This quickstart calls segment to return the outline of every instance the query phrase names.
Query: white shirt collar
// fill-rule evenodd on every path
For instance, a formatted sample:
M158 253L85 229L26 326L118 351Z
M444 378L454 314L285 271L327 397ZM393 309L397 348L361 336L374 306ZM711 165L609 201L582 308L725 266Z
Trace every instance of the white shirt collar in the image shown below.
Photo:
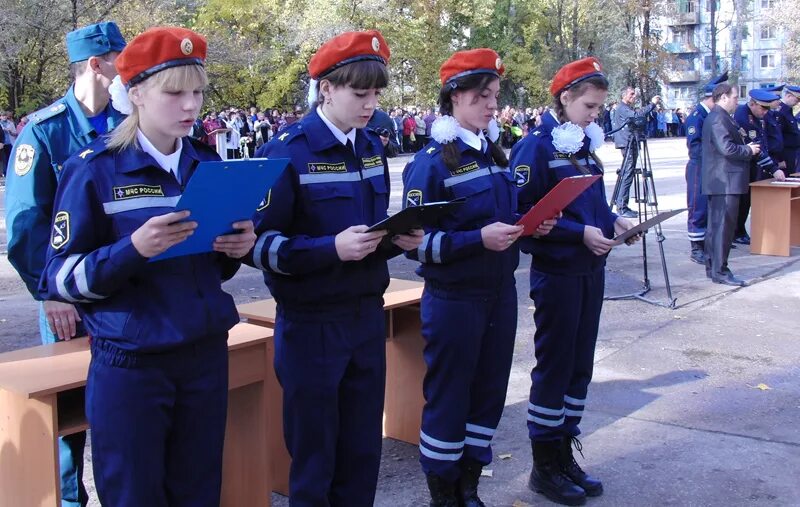
M707 113L710 113L711 109L705 105L705 104L701 102L700 105L705 109Z
M486 143L485 137L483 131L479 130L477 134L471 131L459 126L458 136L464 143L478 151L483 152L484 143Z
M178 166L182 150L183 141L179 138L179 145L175 152L169 155L162 154L149 140L140 129L137 129L137 139L143 151L153 157L162 169L173 174L179 182L180 180L180 175L178 171Z
M340 143L346 146L348 139L352 144L355 151L356 129L352 127L347 134L344 133L325 116L321 107L317 107L317 112L319 116Z

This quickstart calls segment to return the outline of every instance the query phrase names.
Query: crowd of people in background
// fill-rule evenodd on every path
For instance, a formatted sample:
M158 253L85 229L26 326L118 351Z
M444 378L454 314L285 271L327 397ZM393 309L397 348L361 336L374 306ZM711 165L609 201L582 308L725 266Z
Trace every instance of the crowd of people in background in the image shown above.
M231 107L218 112L211 111L198 118L190 135L216 148L218 138L214 131L224 130L227 155L228 159L252 157L258 147L268 142L273 136L302 117L306 113L299 108L293 110L275 109L263 111L255 107L246 109ZM431 126L439 115L437 108L433 107L389 108L388 118L392 121L380 123L386 130L387 156L417 152L430 140ZM547 106L516 108L507 105L495 114L501 133L501 145L507 149L541 125L543 115L550 114L551 108ZM648 137L654 138L685 137L685 121L692 111L683 112L680 108L665 108L659 105L648 118ZM23 114L17 122L9 111L0 113L0 126L3 137L0 148L0 160L4 175L10 153L17 136L29 118ZM612 101L605 109L604 116L597 121L606 132L611 131L611 116L618 103Z

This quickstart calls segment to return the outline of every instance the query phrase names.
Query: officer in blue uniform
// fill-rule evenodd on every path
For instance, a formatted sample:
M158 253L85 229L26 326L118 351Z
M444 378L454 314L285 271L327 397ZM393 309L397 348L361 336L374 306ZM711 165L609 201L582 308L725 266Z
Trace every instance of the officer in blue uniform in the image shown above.
M798 172L798 155L800 155L800 121L793 116L793 108L797 105L800 100L800 86L796 86L786 85L783 90L783 97L776 111L780 126L783 139L783 160L786 164L784 173L788 176Z
M387 259L419 245L422 231L384 239L385 232L366 232L369 226L387 218L390 180L382 142L377 134L365 128L373 113L381 90L388 85L389 48L379 31L346 32L326 42L309 62L311 112L259 149L257 157L289 158L291 162L261 206L256 218L258 239L249 262L264 271L265 281L278 304L275 332L275 369L283 390L284 439L292 459L289 483L290 506L372 506L374 499L380 462L385 381L385 320L382 297L389 282Z
M149 262L151 258L187 238L198 224L186 220L188 212L171 212L199 162L219 159L214 151L186 136L202 105L202 93L207 83L204 67L206 40L188 29L164 27L149 30L133 40L114 62L120 74L111 87L123 88L113 96L115 106L132 112L110 136L100 137L66 161L55 199L47 261L40 287L41 297L76 304L91 338L91 358L86 389L86 410L91 429L94 478L100 503L108 507L177 506L219 506L223 446L227 405L227 331L240 320L232 298L220 288L223 280L232 276L256 240L250 220L232 225L241 232L216 239L213 252Z
M767 114L779 99L775 93L760 89L754 89L749 92L750 99L746 104L738 105L734 113L734 119L737 124L744 139L749 143L758 143L761 147L761 153L752 159L750 170L750 181L752 182L771 177L781 180L785 179L784 173L770 156L769 140L766 134L764 123ZM750 244L750 237L746 230L745 225L750 211L750 192L741 196L734 242L740 244Z
M432 139L403 170L405 207L431 202L467 198L461 210L443 219L438 228L426 228L422 245L406 255L422 263L416 272L426 280L421 305L422 333L426 343L424 354L427 370L423 386L425 399L420 436L420 460L430 492L432 507L483 506L477 491L482 468L492 462L492 440L503 411L516 334L517 300L514 274L520 255L514 243L524 229L516 224L516 184L505 154L496 142L500 134L494 118L504 65L495 50L484 48L454 53L440 68L441 89L439 101L441 117L431 125Z
M603 484L582 470L573 457L572 446L581 447L577 439L592 375L593 360L603 299L606 255L615 244L610 238L632 227L631 221L611 213L601 178L568 206L549 235L521 242L521 250L532 255L530 278L531 296L534 302L536 365L531 373L532 382L528 407L527 426L532 445L533 465L528 487L555 502L567 505L582 505L587 497L602 495ZM594 151L603 144L604 133L594 122L607 96L608 82L597 59L590 57L566 64L554 77L550 90L555 99L553 109L560 125L523 140L519 149L514 152L511 161L520 189L518 197L520 213L526 212L564 178L583 175L603 175L603 166Z
M781 101L773 101L771 108L766 114L763 119L764 134L766 139L766 146L768 150L768 155L782 172L787 175L786 170L787 165L784 157L785 153L785 148L781 123L780 107ZM779 96L784 88L784 84L779 86L763 89L766 91L774 93Z
M708 200L702 193L702 183L701 179L702 169L702 128L704 120L714 105L712 97L713 88L718 84L727 81L728 76L727 72L715 78L705 85L703 92L704 96L686 121L687 134L686 140L689 157L686 167L685 175L687 186L687 200L688 216L687 221L688 237L691 244L690 260L701 265L705 265L704 244L707 222Z
M115 23L105 22L81 28L67 34L66 42L70 65L75 81L64 97L47 107L29 115L29 121L17 139L9 160L6 185L6 220L8 235L8 260L18 273L34 298L40 300L39 325L42 342L47 343L84 334L79 317L73 305L54 301L42 301L38 292L38 285L44 268L55 194L65 160L98 136L111 130L122 121L122 115L109 106L108 86L116 73L113 63L116 56L125 46L125 41ZM59 451L62 506L86 505L88 498L82 482L83 456L86 434L82 432L59 439Z

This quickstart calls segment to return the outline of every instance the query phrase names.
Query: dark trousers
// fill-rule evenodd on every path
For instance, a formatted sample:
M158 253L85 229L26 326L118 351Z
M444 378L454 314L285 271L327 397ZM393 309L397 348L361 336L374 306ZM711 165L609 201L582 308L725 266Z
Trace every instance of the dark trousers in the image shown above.
M785 171L787 177L797 172L798 156L800 150L793 148L785 148L784 152L784 156L786 163L786 169Z
M748 235L746 228L746 222L749 215L751 204L751 195L748 187L748 193L742 194L739 201L739 205L734 238L743 237ZM751 164L750 169L750 181L753 182L761 180L761 171L755 164Z
M625 160L625 148L620 149L623 156L623 163L618 172L618 177L621 181L615 203L618 211L623 210L627 208L630 195L630 191L634 177L634 170L636 166L638 155L638 143L634 142L630 145L630 156Z
M116 347L104 340L94 339L86 392L86 409L91 431L94 478L100 503L108 507L215 507L219 506L222 476L222 457L227 411L228 364L226 335L206 339L202 344L184 346L178 351L159 354L132 354Z
M584 275L560 275L540 272L531 268L530 283L530 294L535 304L534 319L537 328L534 337L536 364L531 373L531 383L527 419L529 436L532 440L545 441L559 440L565 435L576 436L580 434L579 424L582 418L586 402L588 387L592 378L594 354L603 302L605 269L601 267L592 273Z
M736 194L708 195L709 214L708 219L708 227L706 232L705 249L707 268L710 268L712 277L722 277L728 271L728 258L736 226L737 218L740 208L740 202L742 195Z
M289 502L292 507L367 507L373 505L381 456L382 426L385 385L385 316L380 297L363 301L356 313L331 321L320 315L298 316L279 307L275 331L275 370L283 390L283 414L285 443L292 458L289 483L290 497Z
M708 197L702 193L702 174L701 161L690 159L686 167L687 198L688 216L687 221L688 235L688 239L693 242L704 241L706 233L708 210Z
M492 461L491 443L503 411L512 361L517 319L517 300L515 284L508 284L496 296L464 299L460 294L425 287L421 304L422 333L425 341L424 357L427 367L423 388L426 403L423 410L420 440L420 462L424 473L437 475L449 481L455 481L460 475L459 461L467 458L486 466Z

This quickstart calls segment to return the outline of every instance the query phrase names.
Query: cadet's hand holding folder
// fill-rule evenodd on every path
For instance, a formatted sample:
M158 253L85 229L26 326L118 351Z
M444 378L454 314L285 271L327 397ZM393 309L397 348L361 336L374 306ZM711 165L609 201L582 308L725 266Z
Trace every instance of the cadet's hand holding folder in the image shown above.
M184 255L220 251L232 257L237 257L248 241L249 221L288 163L288 159L252 159L246 160L201 162L196 169L175 209L176 213L188 209L190 222L196 222L196 227L186 239L175 244L162 253L149 260L156 261ZM170 225L183 231L188 225L174 224ZM235 236L218 242L218 237L226 235Z

